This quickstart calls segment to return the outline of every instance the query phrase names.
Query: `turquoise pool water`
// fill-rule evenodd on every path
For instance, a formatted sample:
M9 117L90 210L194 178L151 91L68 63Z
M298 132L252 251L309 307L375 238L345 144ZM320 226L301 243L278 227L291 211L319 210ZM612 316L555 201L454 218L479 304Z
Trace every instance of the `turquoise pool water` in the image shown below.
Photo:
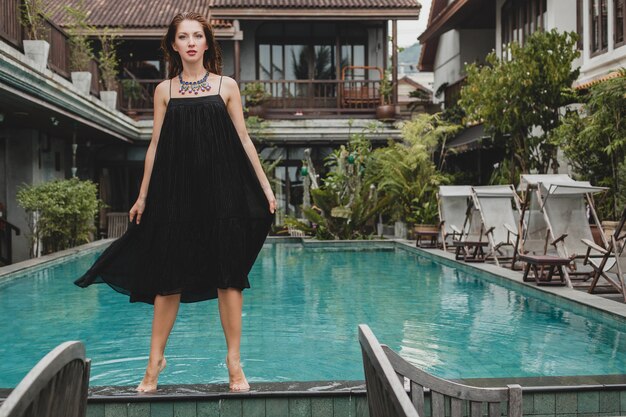
M366 250L310 249L298 244L274 244L265 246L250 276L252 289L245 291L242 351L246 373L251 381L320 380L344 380L363 379L356 324L368 323L381 341L389 345L410 361L440 376L454 378L626 374L626 332L617 321L600 320L511 290L490 279L436 262L404 249ZM83 290L71 284L95 259L96 253L83 256L74 257L63 263L34 271L0 286L0 387L14 387L34 364L53 347L65 340L83 340L92 361L92 385L135 385L142 377L148 351L152 306L128 303L127 298L101 284ZM182 305L167 351L168 368L159 381L164 384L225 382L227 374L224 363L225 347L215 300L202 303Z

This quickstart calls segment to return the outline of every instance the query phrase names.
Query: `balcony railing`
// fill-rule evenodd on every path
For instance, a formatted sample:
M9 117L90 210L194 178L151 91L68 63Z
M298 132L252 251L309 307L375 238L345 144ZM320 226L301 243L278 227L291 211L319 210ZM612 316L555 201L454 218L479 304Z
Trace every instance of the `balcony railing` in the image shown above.
M46 20L45 24L48 37L47 40L50 44L50 51L48 61L48 66L51 70L65 78L70 80L70 48L68 36L62 29L52 22ZM0 10L0 38L19 50L23 51L23 40L27 39L23 28L20 21L20 12L21 0L2 0ZM89 70L92 75L91 93L98 96L99 88L99 73L96 61L92 59Z
M379 92L380 80L352 80L348 81L334 80L250 80L240 82L240 89L244 89L247 83L261 83L270 96L263 104L267 118L331 117L344 116L373 115L377 106L382 103ZM134 79L136 84L134 89L120 88L119 92L121 109L129 114L139 118L147 118L152 117L153 107L152 101L155 88L161 80L155 79Z

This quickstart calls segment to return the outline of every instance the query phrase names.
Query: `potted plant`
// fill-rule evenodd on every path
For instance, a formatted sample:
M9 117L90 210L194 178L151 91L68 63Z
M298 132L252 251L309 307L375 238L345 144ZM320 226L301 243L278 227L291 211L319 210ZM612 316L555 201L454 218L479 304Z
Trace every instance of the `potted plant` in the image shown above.
M132 110L131 112L133 102L141 98L141 84L131 77L127 79L122 79L121 81L123 97L127 102L127 106L126 110L129 115L133 114Z
M376 117L380 120L387 120L395 118L395 106L391 103L391 99L393 92L393 85L391 81L391 73L389 69L386 69L384 73L381 81L379 87L379 91L381 98L381 103L376 109Z
M20 15L20 19L23 26L27 32L28 40L23 40L24 51L25 55L34 62L34 66L37 70L42 71L46 68L48 60L50 45L47 41L48 29L46 25L46 20L47 16L44 12L44 0L24 0L21 6Z
M265 89L262 83L259 82L247 83L241 93L244 97L248 115L253 116L263 117L264 113L263 102L267 100L271 96Z
M69 14L71 23L68 25L68 29L70 44L70 65L72 82L78 91L83 94L88 95L91 87L91 80L92 76L89 70L91 62L94 57L93 50L89 36L93 31L93 27L88 24L88 15L84 7L83 1L76 7L65 6L65 10Z
M116 109L117 99L117 90L118 86L117 77L119 62L116 49L119 43L116 34L111 31L110 28L105 28L99 38L101 45L101 49L98 55L98 63L101 74L101 80L105 90L100 91L100 98L106 106L112 109Z

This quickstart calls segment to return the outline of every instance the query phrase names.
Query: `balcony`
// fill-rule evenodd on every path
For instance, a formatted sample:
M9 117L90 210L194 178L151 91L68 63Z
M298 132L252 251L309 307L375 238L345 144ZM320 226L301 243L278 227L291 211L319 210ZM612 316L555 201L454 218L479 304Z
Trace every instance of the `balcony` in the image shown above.
M344 118L373 117L377 106L382 102L379 92L380 80L247 80L240 82L240 89L251 83L260 83L271 96L263 104L266 119L325 118ZM155 88L161 80L155 79L136 79L127 81L125 89L121 87L118 95L120 108L129 115L138 119L147 119L152 117L153 109L153 104L152 100Z

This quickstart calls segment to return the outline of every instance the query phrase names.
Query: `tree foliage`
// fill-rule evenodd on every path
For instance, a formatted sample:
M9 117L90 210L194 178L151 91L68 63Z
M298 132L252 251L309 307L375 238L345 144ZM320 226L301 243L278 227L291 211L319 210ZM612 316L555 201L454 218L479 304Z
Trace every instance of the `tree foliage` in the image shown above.
M558 167L556 163L556 148L551 142L546 140L546 134L559 125L559 108L576 101L576 94L571 85L578 76L579 70L572 70L572 61L580 55L576 48L577 35L573 32L563 34L553 30L549 32L538 31L531 35L522 46L517 43L512 43L505 49L505 58L499 59L494 52L488 55L484 66L473 64L466 66L467 77L465 85L462 89L460 103L467 115L467 121L484 123L486 130L499 140L506 140L507 152L511 161L511 181L517 181L512 177L517 167L523 174L535 169L540 173L546 173L550 168L554 169Z
M439 185L448 181L448 177L437 169L434 160L435 151L449 138L454 136L463 127L442 120L438 115L421 114L402 125L402 142L396 142L390 141L387 147L376 149L373 154L373 160L369 171L368 182L376 185L379 192L390 199L387 209L392 215L392 219L406 221L410 223L436 223L437 214L436 193Z
M94 218L102 203L97 197L97 187L92 181L82 181L76 178L67 180L55 180L37 185L23 186L17 193L17 201L27 212L33 251L30 256L36 256L39 252L39 244L42 243L41 252L45 254L73 247L89 241L90 232L95 231Z
M549 135L551 141L562 148L577 175L581 178L590 181L594 184L610 187L610 191L600 205L601 217L616 218L621 211L626 193L626 167L625 163L626 151L626 70L620 70L615 78L604 81L591 87L580 111L570 111L563 119L563 123Z

